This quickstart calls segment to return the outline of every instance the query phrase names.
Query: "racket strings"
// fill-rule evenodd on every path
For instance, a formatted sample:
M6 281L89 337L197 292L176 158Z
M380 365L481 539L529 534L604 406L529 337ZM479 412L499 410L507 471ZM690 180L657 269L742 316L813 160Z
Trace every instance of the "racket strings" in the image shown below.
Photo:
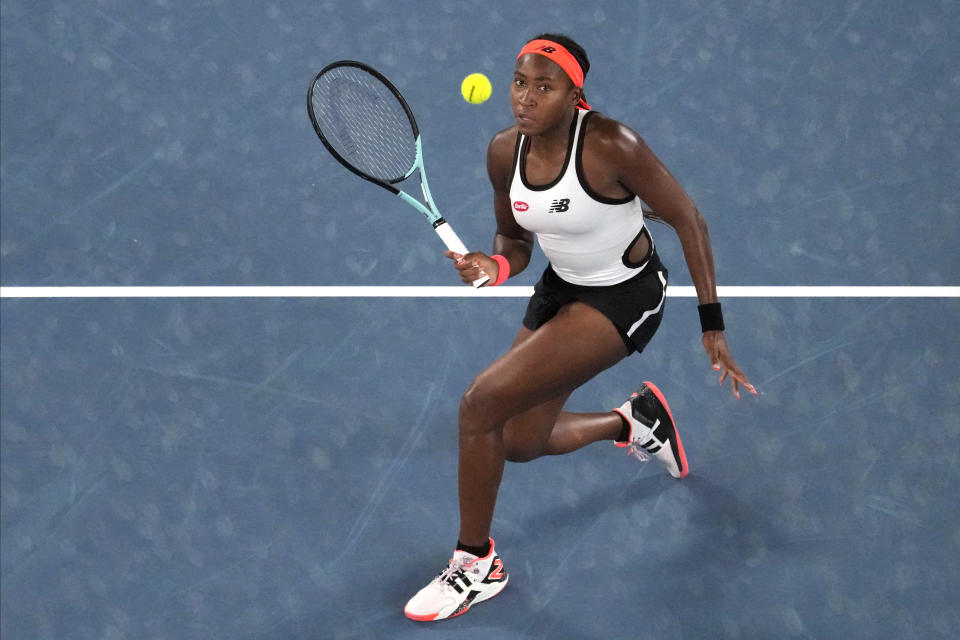
M361 171L373 177L389 182L396 182L405 178L414 166L416 159L415 135L404 107L390 89L374 76L357 67L340 67L323 74L315 81L312 100L314 115L325 138L341 157Z

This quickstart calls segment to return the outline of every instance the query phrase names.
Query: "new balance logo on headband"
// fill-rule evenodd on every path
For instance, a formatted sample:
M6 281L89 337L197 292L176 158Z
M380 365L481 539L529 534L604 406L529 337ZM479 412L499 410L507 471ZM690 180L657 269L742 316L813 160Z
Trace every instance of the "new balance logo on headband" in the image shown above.
M552 201L549 211L552 213L560 213L567 212L569 208L570 199L563 198L565 199L557 199Z

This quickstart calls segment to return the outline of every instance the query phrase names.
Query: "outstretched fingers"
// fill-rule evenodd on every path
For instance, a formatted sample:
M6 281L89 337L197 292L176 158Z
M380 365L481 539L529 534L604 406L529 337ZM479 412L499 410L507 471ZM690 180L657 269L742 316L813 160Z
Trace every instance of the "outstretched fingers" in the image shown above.
M730 378L733 393L736 398L740 399L739 387L742 386L747 390L754 395L758 395L757 391L747 378L731 359L725 365L721 365L722 372L718 382L721 386L725 382L727 378Z
M703 337L703 343L711 360L714 370L721 372L717 383L722 386L729 377L734 396L739 399L741 386L754 395L759 395L755 388L736 364L729 351L722 332L718 331L707 331Z

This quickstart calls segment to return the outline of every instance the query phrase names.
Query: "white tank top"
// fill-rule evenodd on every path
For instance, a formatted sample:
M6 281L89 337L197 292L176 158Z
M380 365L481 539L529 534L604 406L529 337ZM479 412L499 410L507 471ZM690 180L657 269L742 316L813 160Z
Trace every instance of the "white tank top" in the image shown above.
M645 227L641 200L635 196L618 199L606 198L592 191L583 177L582 155L584 126L593 111L579 110L573 121L565 159L559 176L547 185L530 185L525 179L525 160L530 141L523 135L518 135L514 163L515 167L509 192L515 218L518 224L535 235L554 271L564 280L573 284L591 286L605 286L625 281L642 271L653 252L653 241L650 237L651 250L641 263L630 263L627 258L629 250L643 233L651 237Z

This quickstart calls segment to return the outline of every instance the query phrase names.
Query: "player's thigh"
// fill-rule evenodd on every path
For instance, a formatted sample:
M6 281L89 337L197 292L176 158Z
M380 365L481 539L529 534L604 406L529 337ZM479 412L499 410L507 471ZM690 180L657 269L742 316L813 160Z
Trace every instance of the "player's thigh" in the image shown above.
M552 400L564 399L578 387L599 373L615 364L627 355L627 350L618 332L609 319L592 307L581 303L571 303L560 310L556 316L535 331L521 331L511 348L476 378L464 398L463 410L475 409L490 417L505 421L546 403L545 407L553 407Z
M565 403L570 394L568 393L542 403L508 419L504 426L503 434L504 444L508 459L519 461L535 457L544 449L547 441ZM525 327L520 328L512 346L516 347L532 337L535 332Z

